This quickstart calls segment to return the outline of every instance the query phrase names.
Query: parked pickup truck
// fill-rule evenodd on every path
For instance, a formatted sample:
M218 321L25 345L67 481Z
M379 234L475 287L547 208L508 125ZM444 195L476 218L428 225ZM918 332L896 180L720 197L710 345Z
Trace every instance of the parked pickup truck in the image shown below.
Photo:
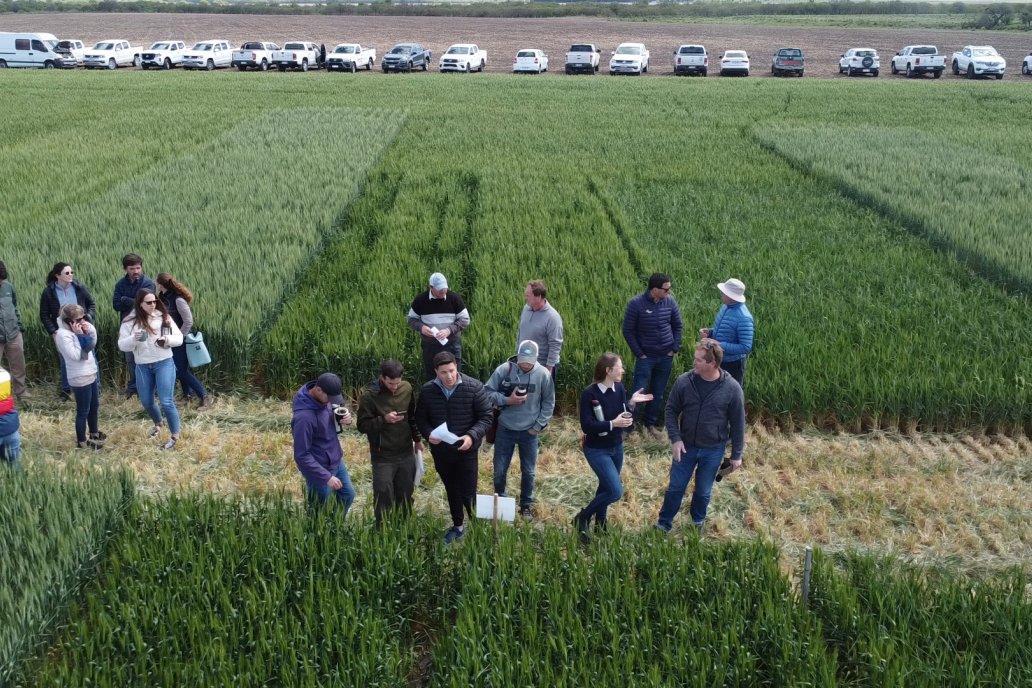
M333 51L327 54L325 67L329 71L335 70L355 72L361 67L368 71L372 69L377 59L376 48L368 48L356 43L341 43L335 47Z
M82 64L86 48L81 40L75 39L67 39L58 41L55 52L63 55L75 63L70 65L67 59L65 67L74 67Z
M408 72L417 66L427 71L433 53L418 43L402 43L394 46L383 57L381 61L382 72Z
M83 64L86 69L100 68L115 69L120 66L131 66L136 67L140 65L142 49L137 46L132 46L129 41L118 39L108 39L97 43L91 48L85 51L83 59Z
M454 44L448 48L439 61L439 72L456 71L469 73L471 71L483 72L487 61L487 52L481 49L475 44Z
M641 75L648 72L650 56L648 49L641 43L621 43L612 54L609 64L609 75L614 75L623 73Z
M146 70L152 67L168 70L181 64L186 48L184 41L167 40L153 43L147 50L142 53L141 62L141 67Z
M938 53L938 49L934 46L928 45L905 46L891 59L890 70L893 75L903 72L909 77L913 77L932 72L934 78L940 78L945 68L945 56Z
M591 74L598 72L600 63L601 53L600 49L593 44L572 44L566 55L565 72L567 75L581 72L585 72Z
M282 50L274 52L272 62L281 73L289 69L304 71L321 68L325 61L325 48L310 41L290 42L285 43Z
M244 42L239 50L232 51L231 65L241 71L252 69L267 71L272 62L273 54L281 49L277 43L262 41Z
M978 76L994 76L998 81L1004 77L1006 61L992 46L966 46L960 51L953 53L951 62L953 75L965 73L969 79Z
M701 45L687 44L679 47L674 53L674 76L699 74L705 77L708 73L708 55L705 47Z

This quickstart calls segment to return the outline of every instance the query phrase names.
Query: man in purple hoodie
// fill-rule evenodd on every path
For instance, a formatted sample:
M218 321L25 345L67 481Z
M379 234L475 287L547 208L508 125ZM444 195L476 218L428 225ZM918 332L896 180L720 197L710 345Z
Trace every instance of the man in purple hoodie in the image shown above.
M305 383L296 394L293 401L293 416L291 424L294 447L294 458L299 470L306 481L306 493L310 505L314 507L329 500L332 493L336 493L336 501L343 504L346 514L354 500L356 494L343 459L343 452L337 436L337 425L351 425L353 419L344 406L341 378L332 373L323 373L317 380ZM336 406L344 407L344 413L340 415L333 413Z

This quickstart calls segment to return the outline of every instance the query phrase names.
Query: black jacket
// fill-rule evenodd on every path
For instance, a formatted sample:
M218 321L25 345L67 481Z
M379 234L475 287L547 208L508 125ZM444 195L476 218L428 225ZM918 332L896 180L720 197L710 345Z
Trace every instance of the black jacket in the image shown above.
M429 439L431 432L443 422L447 422L447 428L457 436L470 435L474 442L471 448L466 452L458 452L455 446L442 443L430 445L431 453L437 456L443 454L463 455L476 454L493 420L493 406L481 382L462 373L461 383L457 385L451 397L447 398L441 388L432 380L422 385L416 406L416 424L421 435Z
M41 296L39 316L42 324L48 334L52 336L58 329L57 320L59 316L61 306L57 294L57 281L47 284ZM86 318L91 324L95 323L96 305L94 299L86 287L76 280L72 280L71 287L75 290L77 303L84 309Z

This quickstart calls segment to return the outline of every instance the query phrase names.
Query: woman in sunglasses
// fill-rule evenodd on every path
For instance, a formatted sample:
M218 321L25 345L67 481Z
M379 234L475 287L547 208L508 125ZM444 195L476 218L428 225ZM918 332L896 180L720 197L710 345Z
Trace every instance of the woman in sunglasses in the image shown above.
M101 449L106 435L98 429L99 396L99 369L93 352L97 341L97 330L86 318L86 312L79 304L65 304L60 308L54 340L65 368L70 389L74 396L76 404L75 430L78 448ZM90 433L87 438L87 425Z
M149 433L150 437L158 436L162 423L162 409L172 436L162 445L163 449L173 449L180 437L180 419L173 397L176 374L172 349L183 344L183 335L161 300L151 290L141 289L136 294L132 311L122 322L119 333L118 346L121 351L133 353L135 358L137 387L140 401L154 424ZM161 411L155 401L155 392L160 402Z
M56 336L59 327L58 322L62 306L69 304L76 304L82 307L85 313L85 319L90 323L95 323L96 303L88 289L75 278L72 266L65 262L56 262L47 276L45 288L41 295L39 316L43 327L52 338ZM60 391L62 400L67 401L71 393L71 388L67 379L65 360L62 356L60 362Z

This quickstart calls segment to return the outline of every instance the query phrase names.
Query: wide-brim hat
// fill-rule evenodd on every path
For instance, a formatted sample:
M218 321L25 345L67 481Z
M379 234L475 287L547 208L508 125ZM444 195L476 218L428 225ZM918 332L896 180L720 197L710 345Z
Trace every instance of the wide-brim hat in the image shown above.
M725 296L739 303L746 303L745 290L746 288L743 282L735 278L731 278L724 282L718 283L716 286Z

